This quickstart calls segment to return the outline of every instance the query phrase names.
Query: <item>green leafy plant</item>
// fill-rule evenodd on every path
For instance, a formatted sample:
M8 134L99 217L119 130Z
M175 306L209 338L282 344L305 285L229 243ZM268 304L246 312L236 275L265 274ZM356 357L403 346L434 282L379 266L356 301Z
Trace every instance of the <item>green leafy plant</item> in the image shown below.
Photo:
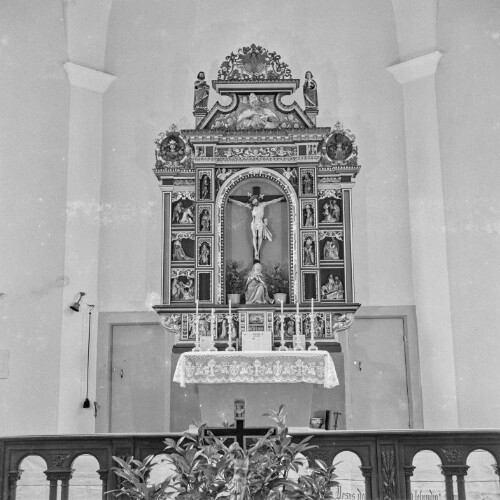
M244 279L242 275L238 269L238 264L234 261L229 262L227 267L226 282L226 294L242 294L244 291Z
M266 414L276 426L247 450L243 450L236 442L228 446L224 442L201 426L196 434L185 433L178 441L169 438L165 440L165 451L171 462L173 474L158 485L148 484L153 465L153 456L147 457L144 462L130 458L126 460L114 457L119 466L112 469L122 481L120 488L114 491L115 496L138 500L167 500L175 498L182 500L283 500L292 499L315 500L329 500L333 498L333 488L336 484L333 464L329 467L319 459L301 475L297 474L304 463L304 453L315 447L309 444L312 435L294 444L286 426L285 408L283 404L278 411Z
M277 293L288 293L289 289L289 281L287 278L287 274L284 267L280 263L272 264L272 267L269 273L267 273L266 279L270 292L274 294Z

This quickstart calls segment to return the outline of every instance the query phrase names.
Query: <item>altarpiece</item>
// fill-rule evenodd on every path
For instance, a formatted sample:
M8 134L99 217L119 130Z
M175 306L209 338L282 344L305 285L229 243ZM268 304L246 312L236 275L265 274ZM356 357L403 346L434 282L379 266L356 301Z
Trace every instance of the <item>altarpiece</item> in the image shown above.
M359 304L354 302L352 247L352 188L359 169L355 136L339 122L332 127L321 127L316 124L318 109L318 86L311 72L307 72L303 82L292 77L290 68L276 53L254 44L227 55L212 86L219 100L209 109L210 87L201 71L194 85L194 105L195 128L181 131L174 124L159 135L155 143L155 172L163 195L163 235L162 304L155 306L163 327L175 337L174 353L190 350L195 343L195 317L198 336L212 335L219 350L229 346L241 347L242 332L263 330L271 331L276 346L283 335L289 347L294 334L300 331L309 343L312 331L318 348L339 352L338 332L350 327ZM294 102L285 105L283 98L291 95L302 86L305 108ZM314 306L314 316L307 314Z
M277 291L288 294L284 308L286 337L289 341L295 329L297 304L305 313L313 300L316 312L315 339L324 346L337 343L338 330L348 328L359 305L354 302L351 201L354 179L359 171L356 140L353 134L339 123L332 127L317 127L318 88L311 72L307 71L302 87L305 105L304 110L296 103L284 104L282 98L292 94L300 87L300 81L292 77L289 66L275 53L254 44L226 57L212 86L221 99L208 110L209 87L201 71L194 86L195 129L179 130L173 125L156 139L154 171L163 193L164 218L163 281L163 304L155 307L166 330L175 335L177 347L189 347L193 342L193 316L195 301L200 301L200 335L207 334L210 308L217 308L216 345L227 342L228 292L241 292L240 305L232 301L235 318L232 334L236 343L242 330L250 328L271 329L279 339L279 302L274 298ZM310 336L310 320L304 315L300 331Z

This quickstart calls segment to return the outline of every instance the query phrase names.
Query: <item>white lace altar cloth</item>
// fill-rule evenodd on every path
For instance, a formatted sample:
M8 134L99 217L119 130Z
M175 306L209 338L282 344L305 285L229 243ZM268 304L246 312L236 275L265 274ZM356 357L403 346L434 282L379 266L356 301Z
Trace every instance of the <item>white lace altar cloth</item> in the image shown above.
M179 358L173 379L183 387L188 383L209 384L236 383L302 383L320 384L327 388L333 388L339 384L333 360L327 351L303 351L239 352L223 351L221 352L184 352Z

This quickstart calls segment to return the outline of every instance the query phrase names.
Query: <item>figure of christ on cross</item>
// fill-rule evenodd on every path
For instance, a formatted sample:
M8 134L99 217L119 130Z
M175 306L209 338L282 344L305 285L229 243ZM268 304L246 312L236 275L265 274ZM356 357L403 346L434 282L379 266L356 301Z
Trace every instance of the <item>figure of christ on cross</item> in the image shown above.
M264 211L266 206L279 202L285 199L285 196L267 196L260 194L260 187L253 187L253 194L248 194L248 202L241 201L241 197L230 197L227 199L231 202L248 209L252 211L252 220L250 226L252 234L252 241L254 252L254 262L260 262L260 251L263 239L267 239L272 242L272 235L267 226L268 220L264 218Z

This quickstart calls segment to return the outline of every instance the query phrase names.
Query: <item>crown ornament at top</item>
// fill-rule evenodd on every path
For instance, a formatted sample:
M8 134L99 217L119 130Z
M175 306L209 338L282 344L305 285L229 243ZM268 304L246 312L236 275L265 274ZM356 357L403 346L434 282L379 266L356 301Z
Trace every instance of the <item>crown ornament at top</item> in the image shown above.
M270 52L265 48L259 45L252 44L252 45L238 49L237 53L232 53L226 57L219 70L218 75L218 80L237 80L248 81L283 80L292 78L291 71L288 65L281 61L281 56L274 52Z

